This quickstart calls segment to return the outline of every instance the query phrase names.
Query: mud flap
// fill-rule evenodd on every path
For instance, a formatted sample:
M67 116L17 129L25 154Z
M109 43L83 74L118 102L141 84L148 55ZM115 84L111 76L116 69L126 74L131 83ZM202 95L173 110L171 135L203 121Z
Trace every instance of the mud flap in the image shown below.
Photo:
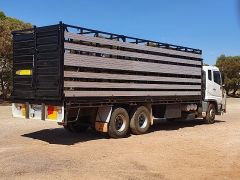
M108 132L108 124L110 120L112 111L112 106L105 106L103 107L99 107L97 113L95 124L95 129L100 132Z

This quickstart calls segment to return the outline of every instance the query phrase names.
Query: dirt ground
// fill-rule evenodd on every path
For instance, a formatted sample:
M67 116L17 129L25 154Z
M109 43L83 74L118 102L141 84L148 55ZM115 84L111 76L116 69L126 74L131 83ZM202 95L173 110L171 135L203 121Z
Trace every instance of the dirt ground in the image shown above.
M40 120L30 120L16 119L11 117L11 108L8 106L0 106L0 179L90 179L240 179L240 99L228 99L228 107L227 114L217 117L217 123L210 125L206 125L200 120L172 122L164 122L154 125L148 134L139 136L131 135L130 137L122 139L109 139L90 130L88 132L80 134L73 134L66 132L63 128L52 122L44 122Z

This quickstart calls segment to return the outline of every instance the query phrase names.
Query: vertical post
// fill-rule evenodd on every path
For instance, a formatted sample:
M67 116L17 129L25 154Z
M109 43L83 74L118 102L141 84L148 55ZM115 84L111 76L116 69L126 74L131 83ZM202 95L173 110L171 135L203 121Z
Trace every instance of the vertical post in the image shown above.
M46 104L42 103L41 108L41 120L45 120L45 105Z
M124 35L122 38L123 42L126 42L126 37Z
M26 110L25 114L25 118L28 119L29 119L29 102L26 102L25 105L25 110Z
M35 25L34 28L34 48L33 61L32 76L32 85L34 92L34 96L36 99L36 92L37 94L36 90L37 88L35 83L36 81L36 72L37 74L36 70L36 66L37 54L37 29Z
M63 94L64 88L64 80L63 82L64 74L64 51L65 53L64 46L64 34L66 27L67 26L60 21L59 26L59 42L58 40L59 51L60 57L59 62L60 60L59 65L59 76L60 78L58 82L59 91L59 95L61 98L61 100L63 100L64 92Z
M69 103L68 101L65 105L64 111L65 109L64 116L64 125L67 125L68 121L67 123L68 119L68 116L69 110L71 107L71 100Z
M13 39L12 47L13 49L12 53L13 53L12 69L12 95L10 96L14 95L12 96L15 97L15 79L14 81L15 77L14 79L15 75L15 52L14 54L15 50L15 42L14 44L15 40L15 33L12 33Z

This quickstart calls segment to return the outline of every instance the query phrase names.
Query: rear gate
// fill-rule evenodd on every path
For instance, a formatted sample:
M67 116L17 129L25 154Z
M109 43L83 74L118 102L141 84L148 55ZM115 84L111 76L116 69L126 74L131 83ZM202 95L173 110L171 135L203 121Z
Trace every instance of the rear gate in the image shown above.
M56 25L37 28L34 28L30 30L18 31L13 32L13 91L12 95L15 100L42 100L40 101L49 100L60 101L62 98L62 80L63 72L62 67L63 63L62 48L62 30L61 25Z

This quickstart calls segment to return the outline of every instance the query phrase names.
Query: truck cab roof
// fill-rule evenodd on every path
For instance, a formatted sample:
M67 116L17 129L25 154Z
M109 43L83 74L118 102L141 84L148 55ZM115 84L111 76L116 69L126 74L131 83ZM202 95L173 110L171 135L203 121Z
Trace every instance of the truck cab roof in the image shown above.
M219 71L219 68L215 66L203 66L203 70L206 70L204 71L208 70L212 70Z

